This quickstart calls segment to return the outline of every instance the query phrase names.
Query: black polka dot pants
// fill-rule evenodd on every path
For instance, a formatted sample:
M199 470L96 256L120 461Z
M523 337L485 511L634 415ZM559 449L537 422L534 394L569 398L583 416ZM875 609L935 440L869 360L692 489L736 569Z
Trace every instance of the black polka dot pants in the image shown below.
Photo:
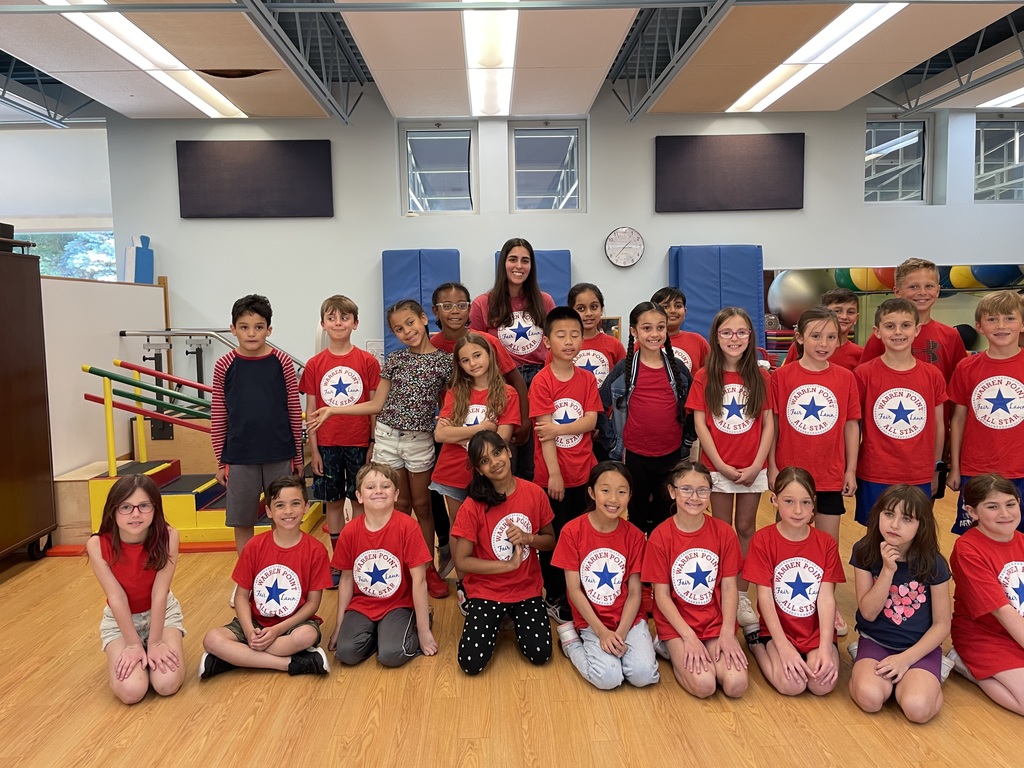
M470 599L467 603L468 612L458 650L458 662L462 670L469 675L479 674L489 662L493 654L502 617L507 612L514 622L518 645L521 652L531 663L538 665L546 663L552 655L552 636L549 620L542 600L539 596L516 603L502 603L476 598Z

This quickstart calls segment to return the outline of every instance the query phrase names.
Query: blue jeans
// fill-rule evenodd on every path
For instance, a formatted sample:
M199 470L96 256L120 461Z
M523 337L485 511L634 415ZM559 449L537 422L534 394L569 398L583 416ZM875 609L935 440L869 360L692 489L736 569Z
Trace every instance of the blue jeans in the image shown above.
M626 638L627 652L620 658L603 650L595 632L589 626L580 630L581 643L573 642L564 647L565 653L576 668L585 679L599 689L608 690L618 687L625 680L637 687L643 687L660 681L659 668L647 622L642 620L629 631Z

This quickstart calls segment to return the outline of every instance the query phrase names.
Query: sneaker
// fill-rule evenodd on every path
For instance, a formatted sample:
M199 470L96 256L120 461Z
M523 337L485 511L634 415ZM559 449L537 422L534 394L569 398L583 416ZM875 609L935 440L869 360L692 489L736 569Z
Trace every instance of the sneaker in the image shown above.
M564 600L549 601L545 598L544 602L548 615L559 625L566 623L571 623L573 619L571 610Z
M449 585L441 578L433 564L429 564L427 568L426 577L428 592L431 598L440 599L448 597L449 593Z
M332 586L327 589L331 590L337 590L339 587L340 579L341 575L341 571L332 568L331 571L332 582Z
M644 618L653 618L653 611L654 605L653 590L650 585L642 585L642 596L640 610L640 616Z
M573 622L568 622L557 625L556 629L558 637L564 652L568 645L575 642L581 642L581 638L575 628Z
M859 646L859 641L852 641L847 645L847 650L852 659L856 662L857 653Z
M837 609L835 616L835 620L834 624L835 628L835 633L837 637L843 637L848 634L849 628L840 612Z
M945 683L955 666L955 661L947 655L942 655L941 660L940 681Z
M237 593L237 583L233 588L232 592L229 599L229 606L234 609L235 606L235 601Z
M752 625L743 628L744 636L744 640L749 649L750 648L755 645L760 644L760 629L759 625Z
M288 674L293 676L307 674L327 675L330 669L326 654L321 647L315 647L304 651L298 652L291 657L288 668Z
M667 660L671 660L670 654L666 643L663 641L655 634L653 638L653 647L656 654L662 658Z
M458 580L456 583L456 590L457 606L464 617L469 615L467 606L468 598L466 594L462 580Z
M507 612L503 615L499 625L499 632L505 632L515 630L515 623L511 616Z
M438 557L437 570L440 578L444 579L448 577L454 567L454 562L451 556L449 544L438 548Z
M757 624L759 620L747 593L743 592L739 594L737 614L737 624L742 627L746 627L753 624Z
M208 652L203 652L199 667L199 680L205 680L224 672L238 668L236 666Z
M947 659L951 661L953 665L953 669L966 679L974 683L978 682L956 651L952 646L945 656L944 661Z

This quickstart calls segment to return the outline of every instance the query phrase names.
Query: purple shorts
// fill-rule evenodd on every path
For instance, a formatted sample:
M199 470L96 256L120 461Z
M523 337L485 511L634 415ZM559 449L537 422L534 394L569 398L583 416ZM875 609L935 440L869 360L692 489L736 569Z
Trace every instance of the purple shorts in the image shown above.
M869 659L880 661L899 652L883 647L866 635L860 635L855 662L859 662L863 659ZM941 663L942 653L941 646L936 648L910 667L910 669L922 669L931 673L941 681Z

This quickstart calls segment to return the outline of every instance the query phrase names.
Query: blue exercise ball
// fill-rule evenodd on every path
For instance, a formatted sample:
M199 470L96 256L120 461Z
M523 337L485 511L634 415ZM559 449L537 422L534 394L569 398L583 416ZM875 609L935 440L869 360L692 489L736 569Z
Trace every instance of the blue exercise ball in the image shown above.
M981 265L971 266L970 270L976 281L989 288L1000 288L1014 285L1020 281L1022 276L1020 266L1005 264L1003 265Z

